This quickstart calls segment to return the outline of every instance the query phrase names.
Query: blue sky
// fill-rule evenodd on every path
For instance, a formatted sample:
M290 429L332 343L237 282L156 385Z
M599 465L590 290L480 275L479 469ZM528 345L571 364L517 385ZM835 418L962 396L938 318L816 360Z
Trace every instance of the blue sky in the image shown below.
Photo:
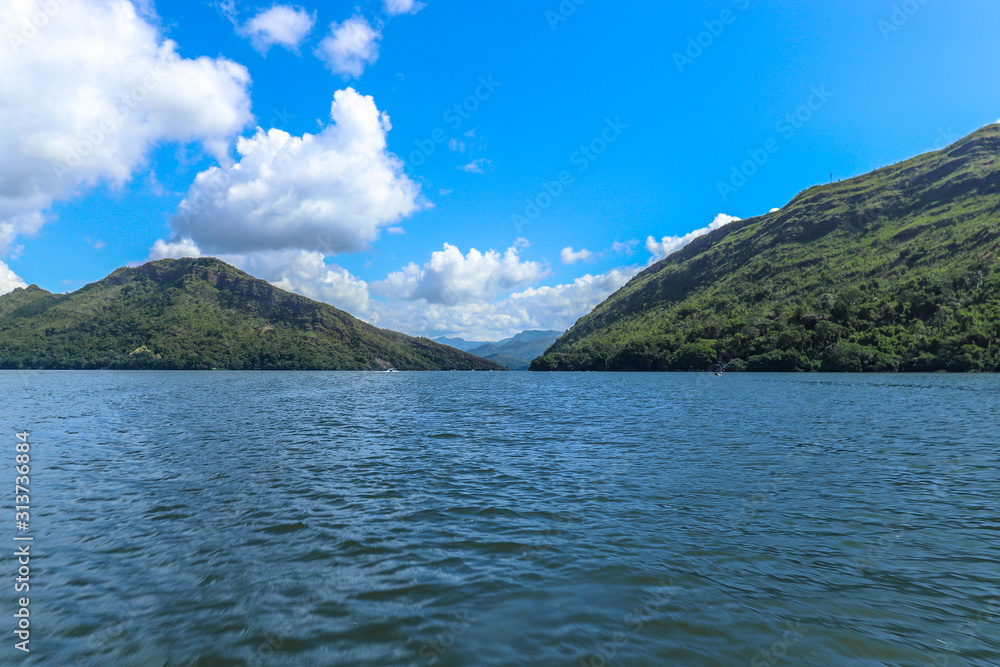
M824 3L725 1L674 2L522 1L515 3L393 0L347 3L165 2L110 0L20 0L0 10L7 35L0 56L0 242L0 291L31 282L56 292L71 291L124 265L167 256L216 255L280 286L323 300L384 326L414 334L498 338L531 328L566 328L640 269L709 226L766 213L813 184L860 174L945 145L1000 117L998 82L1000 6L982 2L836 0ZM75 146L84 154L71 166L66 155Z

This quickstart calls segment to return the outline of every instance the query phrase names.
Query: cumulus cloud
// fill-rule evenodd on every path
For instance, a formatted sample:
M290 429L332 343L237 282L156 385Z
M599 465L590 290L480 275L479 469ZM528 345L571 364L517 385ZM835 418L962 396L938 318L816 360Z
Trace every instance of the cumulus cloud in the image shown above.
M567 265L571 265L587 259L591 257L593 253L586 249L582 249L578 251L574 251L573 246L569 246L562 249L560 256L561 262Z
M271 46L278 45L297 53L300 45L311 32L315 23L315 16L304 9L288 5L276 5L259 13L247 22L239 31L243 35L249 37L254 48L265 55Z
M348 78L361 76L366 66L375 63L379 56L379 42L382 36L381 32L372 27L364 17L357 15L341 23L331 23L330 33L320 44L315 53L327 66L332 72Z
M361 251L384 229L423 207L418 186L404 175L402 162L386 150L386 134L392 126L387 115L379 112L371 96L363 96L350 88L335 93L330 113L334 123L315 135L293 136L281 130L258 130L254 137L238 139L239 162L228 167L213 167L199 174L171 222L174 233L171 244L188 238L204 251L212 253L241 253L260 250L299 249L329 253Z
M473 248L465 256L457 246L445 243L443 250L432 253L431 260L422 266L411 263L398 272L391 273L386 279L373 284L373 290L378 294L400 300L421 300L438 304L464 304L493 301L500 294L535 283L549 273L539 262L521 261L517 247L510 247L503 253L493 250L483 253Z
M199 141L223 161L232 138L251 122L248 72L244 67L224 58L181 58L176 42L160 39L156 29L126 0L75 0L71 2L46 2L42 0L20 0L0 3L0 25L9 26L0 55L0 190L0 236L29 234L41 225L43 212L56 200L67 198L103 182L119 187L144 163L151 146L163 141Z
M189 237L172 242L168 242L161 239L156 241L150 252L149 261L168 258L197 258L203 255L195 243Z
M646 248L652 254L654 259L660 259L666 257L682 248L697 238L733 222L741 220L739 218L720 213L715 218L707 227L695 230L683 236L666 236L658 241L650 235L646 241Z
M23 288L28 285L18 276L4 263L0 261L0 295L8 293L19 287Z
M418 12L426 6L423 2L419 2L416 0L385 0L384 5L386 12L391 15L410 14L414 14Z
M367 283L339 266L326 264L323 253L298 250L255 253L240 257L222 257L227 261L255 276L261 278L282 289L333 305L356 316L370 315L371 307Z
M445 334L452 334L475 340L497 340L528 329L565 330L630 279L641 267L633 266L617 268L601 275L585 275L568 284L524 289L495 301L477 301L452 305L421 302L391 302L387 304L375 304L380 315L379 325L417 335L435 336Z

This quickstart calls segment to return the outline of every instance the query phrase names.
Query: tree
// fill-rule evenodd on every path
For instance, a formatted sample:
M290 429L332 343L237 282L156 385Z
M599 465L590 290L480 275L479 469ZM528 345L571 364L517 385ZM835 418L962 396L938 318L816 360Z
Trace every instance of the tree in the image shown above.
M712 347L702 342L686 343L678 349L674 356L674 367L681 370L709 370L718 358L717 351Z

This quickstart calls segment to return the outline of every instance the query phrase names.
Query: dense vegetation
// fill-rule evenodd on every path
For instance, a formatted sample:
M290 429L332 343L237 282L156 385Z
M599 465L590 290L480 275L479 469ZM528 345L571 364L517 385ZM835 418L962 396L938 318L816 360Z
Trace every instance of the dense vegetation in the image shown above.
M276 288L214 258L155 261L138 268L120 268L106 278L67 295L52 294L35 286L0 296L0 368L63 369L141 369L380 370L391 366L401 370L457 369L462 370L503 370L497 364L431 341L376 328L337 309Z
M844 182L810 188L778 212L728 225L705 236L642 272L582 319L531 365L533 370L613 370L650 371L704 369L718 359L728 361L731 371L1000 371L1000 126L994 124L947 148Z

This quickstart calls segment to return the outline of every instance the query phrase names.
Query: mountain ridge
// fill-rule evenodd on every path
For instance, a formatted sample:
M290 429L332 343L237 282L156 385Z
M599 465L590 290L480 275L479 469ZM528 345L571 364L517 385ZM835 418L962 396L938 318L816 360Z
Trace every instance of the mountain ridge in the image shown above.
M459 338L438 337L435 341L470 353L503 365L514 371L524 371L529 369L531 361L545 351L559 336L562 332L551 330L525 330L513 336L495 342L469 341Z
M715 357L730 361L736 370L906 370L998 370L1000 353L997 349L1000 297L997 261L1000 239L1000 128L992 124L946 148L840 182L809 187L776 212L735 222L707 234L645 269L580 320L531 365L534 370L684 370L709 366Z
M502 366L426 339L377 328L341 310L273 286L213 257L190 259L166 259L117 269L105 278L67 294L52 294L34 285L0 296L0 367L81 369L106 367L128 369L339 370L379 370L393 366L400 370L505 370Z
M525 371L529 369L531 361L545 351L559 336L562 332L551 330L525 330L513 336L495 342L469 341L459 338L437 337L435 341L495 362L505 366L514 371Z

